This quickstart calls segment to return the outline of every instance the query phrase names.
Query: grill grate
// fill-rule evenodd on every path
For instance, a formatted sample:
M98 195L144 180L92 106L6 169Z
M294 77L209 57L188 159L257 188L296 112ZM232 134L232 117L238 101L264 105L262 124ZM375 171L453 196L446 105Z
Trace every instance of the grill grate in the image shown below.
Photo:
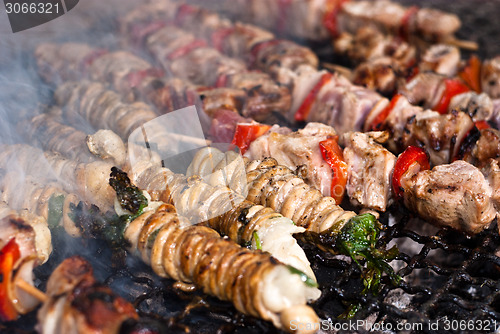
M393 329L404 322L423 326L407 333L418 332L434 333L457 332L467 333L490 332L479 328L488 325L491 332L495 323L500 324L500 258L495 255L500 239L495 226L473 237L466 237L448 229L430 230L429 224L423 224L404 209L395 209L393 213L382 215L380 220L386 227L382 242L391 245L396 243L402 251L396 263L404 279L397 287L390 285L389 280L378 296L361 296L361 273L357 265L340 257L325 253L309 245L303 245L315 271L323 292L322 297L313 305L320 318L337 322L336 317L345 311L347 304L360 302L365 306L352 321L367 320L371 322L390 324ZM230 304L205 296L200 292L186 293L174 288L172 281L158 278L148 267L132 257L126 259L127 265L111 269L112 254L103 242L96 240L66 239L62 233L54 238L54 253L46 264L36 269L37 283L42 290L50 273L63 259L74 254L82 254L93 264L98 279L107 283L116 291L134 304L145 321L164 324L158 328L170 333L257 333L279 333L272 325L266 322L239 314ZM500 54L500 43L496 43L499 26L494 24L500 12L500 1L454 0L452 7L449 0L420 0L419 6L430 6L457 13L464 24L457 37L478 41L480 46L480 56L486 58ZM36 312L32 312L16 322L0 325L0 332L27 334L35 333ZM461 323L468 325L472 320L475 327L460 328ZM356 333L366 333L367 329L356 327ZM405 4L414 4L409 0L398 0ZM346 333L355 332L347 328ZM126 324L130 329L133 324Z

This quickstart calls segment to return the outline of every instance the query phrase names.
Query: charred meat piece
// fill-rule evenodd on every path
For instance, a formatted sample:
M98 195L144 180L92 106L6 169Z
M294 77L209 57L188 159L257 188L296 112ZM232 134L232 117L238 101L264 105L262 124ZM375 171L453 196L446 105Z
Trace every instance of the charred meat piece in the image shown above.
M456 155L464 138L474 126L472 119L465 113L456 111L445 115L441 115L436 112L428 111L419 114L409 120L405 128L402 140L404 148L411 145L426 147L430 155L431 164L436 165L449 163Z
M422 57L419 67L420 72L425 72L430 71L449 77L456 75L460 60L460 52L457 47L441 44L435 44L430 47L425 53Z
M397 73L395 73L392 58L382 57L368 63L361 63L354 71L352 77L352 82L357 85L360 85L379 92L385 95L390 95L395 91L396 87Z
M494 107L493 102L487 94L483 93L479 94L474 92L467 92L455 96L451 99L449 109L453 111L453 109L462 111L466 113L475 121L479 121L483 120L487 121L493 118L494 112Z
M47 283L47 291L48 299L37 313L39 322L38 329L40 333L106 333L113 334L118 333L123 322L128 319L137 319L138 317L133 305L117 295L108 287L97 282L94 277L91 265L81 257L74 256L63 261L52 273Z

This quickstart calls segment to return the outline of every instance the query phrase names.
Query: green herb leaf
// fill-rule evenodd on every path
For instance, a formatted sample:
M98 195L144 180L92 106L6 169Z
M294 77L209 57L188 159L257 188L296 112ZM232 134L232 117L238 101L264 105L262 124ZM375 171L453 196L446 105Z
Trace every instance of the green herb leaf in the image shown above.
M380 228L377 219L371 214L368 213L352 217L343 228L336 238L336 247L342 253L351 257L360 267L363 271L363 280L364 288L363 293L371 292L376 295L380 291L382 274L386 273L395 285L399 284L401 279L394 271L387 261L393 260L399 253L396 246L388 250L375 247L379 237ZM354 306L349 309L346 315L352 316L360 307ZM360 258L367 260L365 269L359 262Z
M56 228L59 224L63 215L63 208L64 204L65 196L61 194L62 195L52 195L49 200L48 205L48 217L47 222L50 229L52 229Z
M110 177L109 183L116 193L120 204L123 208L129 211L136 216L140 215L145 207L147 207L148 203L147 199L139 188L132 184L126 173L122 171L115 167L113 167Z
M262 250L262 246L260 238L255 230L253 232L253 238L255 241L256 245L256 249L261 250Z
M317 282L310 277L306 274L300 270L290 265L286 265L290 273L294 274L299 275L302 281L306 285L310 287L317 288L318 286Z

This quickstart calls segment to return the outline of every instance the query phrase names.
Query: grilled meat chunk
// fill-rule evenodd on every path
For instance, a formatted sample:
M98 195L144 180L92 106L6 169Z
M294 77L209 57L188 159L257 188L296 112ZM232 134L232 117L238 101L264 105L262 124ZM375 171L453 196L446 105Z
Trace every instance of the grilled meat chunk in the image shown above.
M401 185L404 190L404 201L406 206L417 213L422 217L441 226L447 226L469 234L475 234L486 228L496 216L496 212L492 198L493 191L487 180L477 168L466 162L458 160L450 164L437 166L430 170L414 173L411 168L402 176Z
M485 61L482 67L481 72L481 87L484 92L494 99L500 98L500 56L495 57L495 58Z
M170 205L162 204L155 209L145 212L131 222L124 232L125 237L130 243L130 251L138 254L160 277L168 277L186 284L193 284L207 293L223 300L231 301L240 312L272 321L275 326L290 331L290 320L299 317L306 317L308 321L318 321L317 315L305 302L319 297L319 290L304 283L299 275L295 275L284 265L265 252L246 249L227 239L222 239L217 232L210 228L197 225L191 225L189 221L175 213L175 208Z
M469 115L465 113L455 111L451 113L442 115L436 112L430 111L424 111L408 121L404 131L402 141L405 147L412 145L418 146L422 145L426 147L430 155L431 164L436 165L449 163L456 155L459 149L459 145L467 134L473 127L473 122Z
M449 110L459 110L464 112L468 114L474 121L489 120L493 117L494 111L494 107L492 99L488 95L484 93L478 94L474 92L467 92L455 96L450 100Z
M394 155L371 138L370 133L350 132L343 135L343 141L345 146L344 153L344 158L348 166L348 172L347 193L352 204L380 211L385 211L392 201L391 180L392 172L396 159Z
M39 311L38 316L39 323L38 328L39 332L44 334L61 333L90 333L117 334L122 323L128 319L137 319L138 316L132 304L113 293L109 287L99 284L94 278L92 268L88 262L79 256L74 256L63 261L52 273L47 283L47 291L48 299Z
M306 171L305 175L305 179L308 184L318 189L326 196L330 196L332 175L331 167L326 163L322 156L319 145L320 142L337 134L332 127L318 123L310 122L302 129L295 132L287 133L281 128L271 128L268 133L256 139L250 146L245 156L252 160L261 159L268 157L273 157L279 164L295 170L299 167Z

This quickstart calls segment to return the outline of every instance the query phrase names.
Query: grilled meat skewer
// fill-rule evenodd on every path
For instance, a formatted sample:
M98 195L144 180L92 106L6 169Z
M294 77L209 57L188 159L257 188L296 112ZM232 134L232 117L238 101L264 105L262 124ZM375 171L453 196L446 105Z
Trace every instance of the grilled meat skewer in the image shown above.
M187 219L177 215L174 206L158 202L150 202L143 210L132 212L136 217L124 228L124 238L130 242L130 251L139 255L160 277L166 277L202 288L204 292L225 300L230 300L240 312L272 321L275 326L290 331L290 321L294 319L306 319L311 322L317 322L318 318L311 308L305 305L307 301L318 297L316 289L298 273L273 258L269 254L246 249L227 239L221 238L217 232L207 227L191 224ZM116 190L119 198L128 198L123 202L129 210L128 202L133 203L138 200L131 192L138 194L137 189L133 187L127 177L114 170L110 182Z
M364 207L378 210L386 208L392 202L392 197L403 198L405 205L427 220L442 226L448 226L469 234L478 233L489 225L497 215L496 200L491 185L479 169L463 161L457 161L451 164L441 165L429 171L429 162L424 152L419 161L416 154L408 156L405 150L398 160L388 151L364 133L349 133L344 136L346 147L344 154L347 165L347 192L352 202ZM324 221L319 226L309 220L317 216L331 218L337 216L323 212L317 213L313 210L323 210L322 206L318 204L315 209L311 210L320 192L312 187L305 185L303 181L294 184L287 173L283 174L284 166L277 166L276 160L269 158L262 161L257 160L247 162L247 179L249 183L248 199L255 203L263 203L295 221L299 221L309 230L321 232L332 228ZM226 166L232 153L226 153L226 158L222 159L214 155L212 161L201 160L195 157L191 170L199 169L210 172L219 168L226 168L229 175L231 168ZM287 202L297 198L302 198L303 206L295 204L290 211ZM341 216L334 221L344 222L350 220ZM301 192L295 191L291 184L300 186ZM463 205L455 206L457 199L463 200ZM332 210L331 204L328 210ZM449 203L444 205L438 203Z
M280 84L290 87L293 82L294 72L303 65L315 68L318 66L318 59L312 51L295 43L289 41L276 39L273 34L251 25L235 24L226 19L222 19L218 14L188 5L166 1L140 6L124 17L120 19L120 27L122 35L127 36L130 41L137 41L139 45L144 41L146 37L168 25L174 24L181 28L191 32L226 55L244 60L249 67L255 67L269 74ZM266 55L262 54L251 53L252 49L258 45L266 47Z
M314 279L314 274L303 251L291 234L304 232L303 228L295 226L294 222L264 206L253 204L231 190L225 185L230 182L234 189L241 189L245 181L244 175L237 175L229 181L224 179L224 172L212 175L212 179L217 181L217 186L211 186L198 177L187 178L183 175L175 174L158 164L145 161L132 166L129 174L137 185L148 192L153 200L159 200L175 205L177 211L182 215L198 223L203 223L241 245L250 245L255 249L261 249L268 252L281 262L292 265ZM240 169L244 174L244 165L236 160L233 168Z
M109 208L113 206L113 190L106 184L101 181L108 175L109 171L113 165L107 162L97 160L90 163L79 163L65 158L58 154L51 152L44 152L34 147L23 144L16 144L14 145L2 145L0 156L2 162L0 167L8 171L12 166L16 166L23 172L44 182L49 182L54 181L60 183L63 190L69 193L75 193L79 195L84 199L91 203L97 203L104 208Z
M67 158L83 162L90 162L96 159L89 150L86 144L86 139L87 135L83 132L64 124L62 120L58 117L49 113L42 113L29 120L24 121L18 128L20 133L30 142L35 142L35 140L41 144L44 150L51 151L57 151Z
M25 314L34 309L41 302L20 287L20 281L30 286L34 285L32 272L34 267L47 261L52 250L51 235L45 219L39 216L29 213L26 209L19 212L11 209L5 202L0 202L0 275L2 279L0 283L0 321L13 321L21 314Z
M230 18L261 25L267 29L296 38L314 41L323 41L336 37L339 33L346 32L355 33L359 28L367 26L372 27L382 32L399 35L411 41L416 40L423 40L429 42L453 42L455 32L460 28L461 22L457 16L439 10L428 8L419 8L418 6L406 7L392 1L336 1L326 0L314 1L300 0L281 2L277 0L269 1L261 0L239 1L211 1L189 0L188 2L218 10L222 9Z
M225 125L248 120L239 115L245 107L246 93L242 90L226 88L206 88L193 86L177 78L164 79L162 72L149 63L129 52L121 51L105 53L101 50L93 48L86 44L65 43L60 45L52 44L42 44L36 50L35 54L40 75L47 81L55 85L60 85L61 81L89 78L105 83L117 91L125 102L144 101L154 106L159 115L193 105L197 105L198 110L202 110L207 114L199 113L202 124L209 128L211 123L217 124L221 123ZM220 126L213 126L213 136L220 142L230 142L234 133L234 129L221 130ZM81 50L81 57L75 57L74 50ZM73 72L68 73L67 68L78 69ZM59 71L62 66L65 70ZM199 100L203 103L199 106Z
M110 288L97 282L93 274L93 270L90 264L80 256L74 256L63 261L51 274L47 283L47 300L37 313L38 321L37 329L41 333L47 334L58 333L95 333L112 334L119 333L123 322L129 319L138 319L138 316L132 304L114 293Z
M245 105L241 115L261 121L268 119L273 112L285 114L290 110L290 93L287 88L276 84L266 73L254 71L248 71L244 63L240 61L221 55L216 49L207 46L206 42L195 38L192 34L177 28L168 26L155 32L147 37L146 46L149 51L162 66L178 77L198 85L212 87L226 87L246 91Z
M323 196L320 191L308 185L287 167L278 165L275 159L267 158L261 161L257 160L251 161L246 164L246 170L248 186L247 200L253 203L267 206L287 217L306 230L304 238L324 250L332 252L339 252L352 258L364 257L368 261L368 265L372 270L366 273L365 289L376 291L378 287L377 279L371 280L372 275L381 275L385 271L394 282L399 280L385 260L391 260L396 249L387 250L376 249L375 245L379 230L375 217L371 214L357 215L353 212L343 210L336 202L335 198ZM206 175L217 171L223 167L227 179L232 179L232 175L237 171L232 168L233 152L221 154L210 148L205 148L198 151L188 169L188 175Z

